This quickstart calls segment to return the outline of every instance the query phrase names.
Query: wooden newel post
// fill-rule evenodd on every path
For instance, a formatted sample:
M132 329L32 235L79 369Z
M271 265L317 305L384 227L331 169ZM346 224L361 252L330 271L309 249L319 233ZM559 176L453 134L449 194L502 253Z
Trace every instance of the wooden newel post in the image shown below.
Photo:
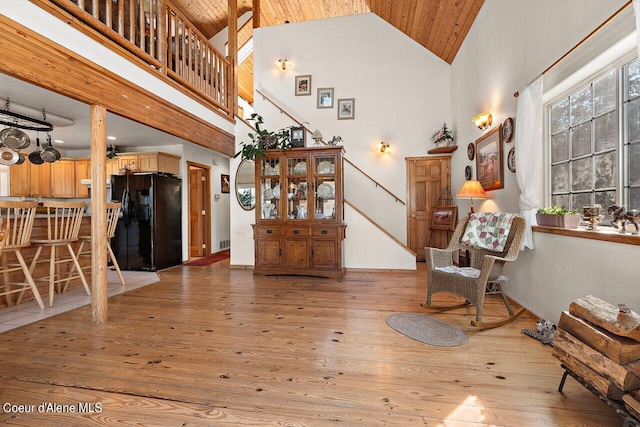
M91 233L92 239L91 243L92 251L91 266L92 318L94 324L103 324L107 319L107 242L106 238L107 232L106 197L106 108L102 106L92 105L90 113L91 141L91 198L90 202L91 210Z

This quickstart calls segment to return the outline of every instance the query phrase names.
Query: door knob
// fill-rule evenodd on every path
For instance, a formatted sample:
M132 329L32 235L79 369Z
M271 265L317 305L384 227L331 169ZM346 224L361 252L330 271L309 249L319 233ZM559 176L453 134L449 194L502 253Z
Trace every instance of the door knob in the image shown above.
M412 218L416 218L416 214L415 213L411 215Z

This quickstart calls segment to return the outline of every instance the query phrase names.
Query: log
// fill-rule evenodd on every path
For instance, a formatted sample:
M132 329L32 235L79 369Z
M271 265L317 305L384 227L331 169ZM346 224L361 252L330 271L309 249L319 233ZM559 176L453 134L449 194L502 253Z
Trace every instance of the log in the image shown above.
M590 323L566 311L564 311L561 315L558 327L568 332L572 335L617 363L623 365L640 360L640 343L631 339L616 335L604 329Z
M569 333L561 329L557 329L554 339L554 349L557 348L572 356L600 375L610 380L618 387L625 391L634 390L640 388L640 378L625 368L590 347Z
M636 418L640 418L640 402L630 395L626 394L622 396L622 400L624 401L625 405L625 406L631 415L632 415Z
M621 389L611 382L594 371L571 355L554 345L553 356L557 358L568 368L599 392L611 399L620 400L624 393Z
M619 308L600 299L590 295L575 301L570 304L569 312L574 315L581 318L614 334L630 338L640 343L640 315L632 311L629 313L620 312Z

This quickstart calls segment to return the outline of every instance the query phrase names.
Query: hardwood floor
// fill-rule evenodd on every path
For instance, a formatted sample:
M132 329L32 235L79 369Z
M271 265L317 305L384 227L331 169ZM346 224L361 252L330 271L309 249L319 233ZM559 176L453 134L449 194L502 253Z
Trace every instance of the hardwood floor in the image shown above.
M254 278L250 270L229 269L229 260L202 267L176 267L160 272L161 282L109 298L109 322L101 326L92 326L90 305L0 334L0 404L0 421L12 425L44 426L59 425L201 425L374 426L378 425L499 426L620 426L622 421L611 409L569 377L561 395L557 390L562 371L550 348L520 333L521 328L535 328L535 323L527 317L495 330L480 331L469 325L474 309L464 309L435 316L465 329L471 337L464 347L444 348L425 345L397 333L385 324L386 317L397 312L426 312L418 306L424 300L426 275L421 264L418 272L348 272L343 281L287 276ZM499 296L491 296L483 317L489 320L504 309ZM7 403L33 409L32 413L19 413ZM55 408L45 403L67 406ZM446 293L439 300L449 299Z

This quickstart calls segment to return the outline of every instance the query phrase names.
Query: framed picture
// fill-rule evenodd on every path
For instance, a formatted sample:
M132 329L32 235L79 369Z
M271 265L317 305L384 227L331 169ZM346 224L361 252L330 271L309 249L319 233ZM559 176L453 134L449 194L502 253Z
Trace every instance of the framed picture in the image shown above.
M434 206L432 210L430 225L431 230L447 230L454 231L457 221L457 206Z
M290 131L292 147L296 148L297 147L304 147L305 145L305 130L302 126L298 127L293 127L293 125L290 129Z
M355 115L355 98L349 98L347 99L338 99L337 103L338 109L338 119L341 120L350 119L354 119Z
M221 193L230 193L230 186L229 175L221 174Z
M465 179L467 180L471 180L472 178L472 169L470 165L467 165L465 168Z
M311 82L311 75L301 75L299 76L295 76L295 95L300 96L311 95L311 89L312 91Z
M480 138L476 142L476 176L485 191L494 190L504 188L503 165L502 142L502 126L499 125Z
M326 108L333 108L334 104L334 88L318 88L317 93L317 109Z

